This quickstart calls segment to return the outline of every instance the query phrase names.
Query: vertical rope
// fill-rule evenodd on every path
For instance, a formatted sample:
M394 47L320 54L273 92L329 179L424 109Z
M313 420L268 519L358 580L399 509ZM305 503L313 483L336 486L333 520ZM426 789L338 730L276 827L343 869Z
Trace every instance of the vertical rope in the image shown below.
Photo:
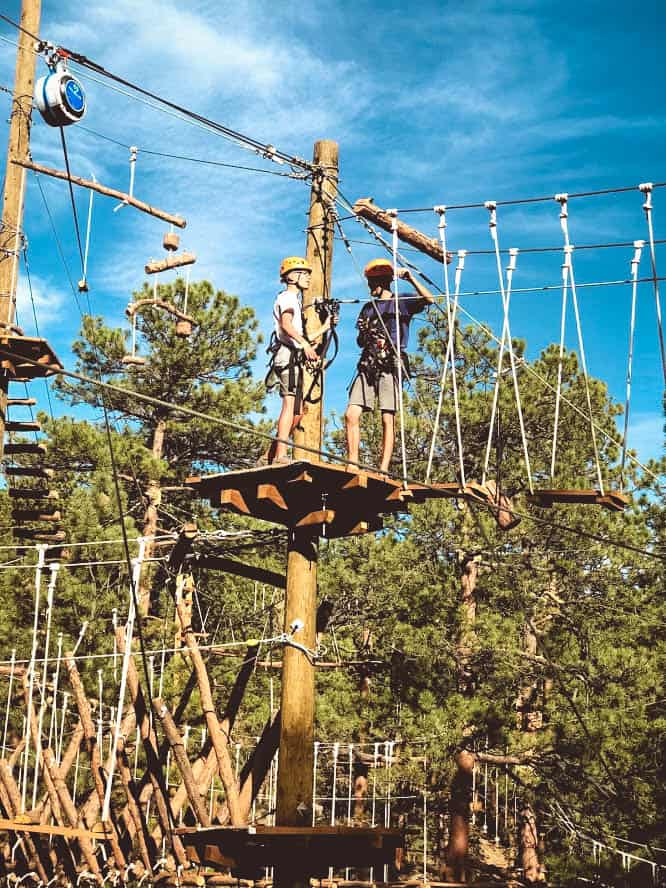
M334 827L336 822L335 815L336 806L337 772L339 749L339 743L334 741L333 748L333 763L332 786L331 809L330 823L331 827ZM333 878L333 867L329 867L329 884L332 884Z
M313 828L315 826L316 814L316 790L317 774L319 750L320 743L316 740L314 743L313 772L312 795L312 815L311 820Z
M41 741L46 703L46 688L48 676L48 661L50 650L50 640L55 586L60 563L54 562L49 565L51 574L47 590L46 630L42 670L42 679L40 691L40 703L38 717L37 735L39 739L39 744L36 750L35 768L33 778L33 785L32 808L36 808L40 766L42 755Z
M64 739L64 733L68 704L69 694L66 690L63 694L63 698L61 719L59 736L57 740L56 755L56 763L60 765L62 758L62 751Z
M604 488L593 416L588 372L580 317L576 289L572 257L574 247L570 243L568 224L568 194L557 194L554 199L560 203L561 209L560 217L565 243L565 260L569 265L569 276L574 313L576 324L581 363L584 377L586 397L598 484L600 493L604 496Z
M625 471L630 407L635 325L637 294L637 285L638 273L642 250L645 242L637 239L634 243L634 255L631 261L632 293L632 300L631 305L626 384L626 391L622 445L621 468L621 482L624 488Z
M565 245L564 260L561 267L562 275L562 300L559 349L558 368L555 398L555 408L551 458L551 479L554 479L555 473L561 397L562 374L565 342L567 304L567 297L570 263Z
M653 183L643 183L639 185L639 189L645 196L645 201L643 206L646 216L650 248L650 253L656 308L657 325L664 384L666 387L666 353L664 341L660 298L658 278L656 264L656 259L652 215L652 199Z
M35 598L32 646L29 668L28 706L26 719L25 744L21 806L21 814L26 812L28 755L30 744L32 703L34 691L34 684L38 629L42 571L45 563L46 545L38 545L38 559L35 574Z
M425 886L427 883L427 865L428 843L428 836L427 817L428 813L427 802L427 756L424 756L424 780L423 803L423 882Z
M400 319L399 286L397 259L398 246L397 223L397 210L387 210L391 217L392 233L392 253L394 294L395 324L398 380L399 414L401 453L403 482L404 487L407 488L407 469L404 418L404 408L402 358Z
M426 472L426 484L430 481L435 446L442 406L447 370L450 361L451 366L455 416L461 487L465 487L466 482L464 468L461 427L455 359L455 324L458 305L459 281L459 274L456 270L456 289L453 307L451 305L447 258L445 206L438 206L433 209L440 217L438 227L439 236L442 245L444 277L448 331L447 344L440 383L440 387ZM462 260L464 265L464 251L458 251L459 261L463 252Z
M4 723L2 745L2 755L4 756L7 751L7 737L10 711L13 685L15 670L16 648L13 648L11 653L9 679L9 683L7 700L7 704Z
M112 785L115 768L116 756L120 734L130 660L135 618L134 601L136 595L130 595L127 623L125 629L125 646L118 703L117 714L109 772L107 781L102 814L102 821L108 820L110 812L110 804ZM135 593L139 588L141 569L145 551L145 539L140 537L137 557L133 560L133 568L132 583Z
M375 742L373 749L373 779L372 794L371 817L371 827L376 827L376 779L379 749L379 743ZM374 882L374 867L370 867L370 882Z
M353 745L351 742L348 746L348 786L347 809L347 826L351 828L352 822L352 804L353 782ZM345 871L345 880L348 881L350 868L346 866Z
M499 787L498 770L496 767L494 771L495 777L495 836L494 838L495 844L499 844Z
M530 493L533 493L533 481L527 443L516 364L511 334L509 316L510 299L513 274L515 270L518 252L517 248L511 248L509 265L507 269L507 286L505 287L502 270L497 227L496 202L488 201L484 204L490 213L489 227L494 246L499 284L503 307L503 325L498 358L498 364L491 417L482 480L484 484L487 475L501 379L504 348L508 349L523 450L523 454Z
M89 255L92 221L93 205L94 195L95 191L90 190L87 220L83 265L82 272L82 284L85 284L87 280L87 271ZM96 181L94 174L91 174L91 178L94 183Z
M472 771L472 812L471 819L472 825L476 825L476 810L477 780L477 766L475 762Z

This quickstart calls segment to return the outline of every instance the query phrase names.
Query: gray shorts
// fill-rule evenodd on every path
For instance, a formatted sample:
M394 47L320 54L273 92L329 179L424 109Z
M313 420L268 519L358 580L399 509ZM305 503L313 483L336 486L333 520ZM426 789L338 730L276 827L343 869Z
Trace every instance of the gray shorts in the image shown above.
M363 372L359 372L352 385L349 398L349 404L362 407L364 411L372 410L377 399L380 411L395 413L398 409L398 400L399 396L397 380L392 373L384 373L380 374L375 385L371 385Z
M274 371L279 381L279 392L281 397L288 395L296 397L300 400L299 394L302 398L303 369L299 363L290 369L288 365L291 357L291 350L286 346L282 345L276 355L274 363ZM290 386L290 375L292 378L292 383Z

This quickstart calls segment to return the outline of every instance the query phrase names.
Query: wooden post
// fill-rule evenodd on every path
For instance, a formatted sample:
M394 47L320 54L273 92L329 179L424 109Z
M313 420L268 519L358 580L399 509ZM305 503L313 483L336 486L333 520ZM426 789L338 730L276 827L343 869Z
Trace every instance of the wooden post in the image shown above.
M36 62L33 39L27 32L38 35L40 26L41 0L22 0L20 23L22 30L18 32L18 41L12 111L10 121L0 233L0 295L0 329L12 325L14 318L14 304L17 285L24 202L26 171L12 161L27 159L29 154L31 115ZM8 379L3 372L0 381L0 460L4 454L4 431L7 401Z
M312 789L315 675L314 666L301 651L286 645L283 656L281 703L281 718L276 823L281 826L310 825L312 813ZM338 144L327 140L315 142L313 161L322 171L314 177L311 191L306 256L313 268L309 289L304 298L305 321L313 325L317 316L312 304L316 300L330 298L333 246L333 217L330 202L336 193L338 170ZM285 613L285 629L288 633L297 620L302 626L296 637L297 642L312 650L316 642L316 598L318 545L317 530L305 527L290 530L288 546ZM296 432L294 456L298 458L312 458L297 445L304 445L320 451L322 444L322 400L315 404L307 404L301 431ZM276 870L275 888L296 888L301 885L309 885L309 874L298 869L298 861L294 861L296 869L281 867ZM306 373L303 390L310 391L311 381ZM316 400L321 393L318 385L312 393Z

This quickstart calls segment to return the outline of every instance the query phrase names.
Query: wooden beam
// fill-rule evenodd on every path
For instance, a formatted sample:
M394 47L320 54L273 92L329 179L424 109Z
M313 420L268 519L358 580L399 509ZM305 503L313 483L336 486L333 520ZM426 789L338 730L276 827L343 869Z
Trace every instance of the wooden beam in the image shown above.
M220 505L235 509L244 514L250 514L250 511L241 492L236 489L222 489L220 496Z
M330 524L335 520L336 514L335 510L329 509L322 509L308 513L296 523L296 527L310 527L322 524Z
M438 238L431 238L397 218L397 234L399 239L441 263L443 259L443 252L441 244ZM376 205L371 198L357 199L352 209L355 214L366 219L385 231L391 233L392 229L393 217L389 212Z
M286 579L284 575L259 567L238 562L228 558L213 556L203 556L196 560L196 566L221 571L261 582L282 589L286 588Z
M38 173L69 182L115 199L140 211L180 228L186 227L187 221L179 216L171 214L145 202L138 200L126 193L74 175L69 176L67 172L47 167L27 160L13 159L12 163Z
M152 260L145 265L144 270L146 274L153 274L172 269L182 267L196 263L196 254L189 252L184 252L180 254L169 254L164 260Z
M266 500L270 502L278 508L283 510L287 510L288 506L279 489L274 484L264 483L257 486L257 500L261 501Z

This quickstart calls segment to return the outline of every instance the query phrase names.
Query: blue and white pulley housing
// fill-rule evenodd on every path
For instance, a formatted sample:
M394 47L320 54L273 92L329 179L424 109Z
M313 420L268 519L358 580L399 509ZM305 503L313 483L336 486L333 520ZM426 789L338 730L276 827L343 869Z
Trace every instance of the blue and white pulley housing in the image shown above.
M36 105L46 123L54 127L63 127L80 121L85 115L87 106L84 88L78 79L73 76L66 68L63 62L59 61L54 70L36 82L34 97Z

